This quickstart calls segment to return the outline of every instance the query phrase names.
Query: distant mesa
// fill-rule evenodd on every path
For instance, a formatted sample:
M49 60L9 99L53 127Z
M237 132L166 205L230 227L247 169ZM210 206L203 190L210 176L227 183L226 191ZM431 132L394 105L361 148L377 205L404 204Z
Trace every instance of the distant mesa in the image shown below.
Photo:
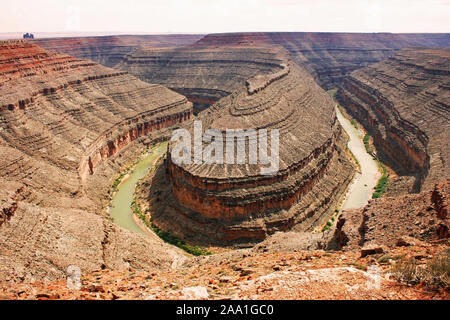
M35 38L34 34L30 33L27 33L23 35L23 39L33 39Z

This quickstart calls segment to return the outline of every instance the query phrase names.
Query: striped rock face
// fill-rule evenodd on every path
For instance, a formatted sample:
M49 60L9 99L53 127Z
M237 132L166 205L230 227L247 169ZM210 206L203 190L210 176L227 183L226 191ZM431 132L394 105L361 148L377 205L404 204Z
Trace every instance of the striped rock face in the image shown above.
M449 177L450 171L449 161L450 149L448 142L450 138L450 97L449 93L450 57L450 49L413 49L402 49L398 54L382 62L354 72L345 80L337 96L339 100L353 116L361 122L371 134L383 160L391 165L401 177L390 191L392 195L408 192L417 192L429 190L438 182Z
M157 267L170 266L171 261L160 257L170 249L168 245L155 244L148 239L119 228L100 213L113 179L123 165L131 165L144 147L140 142L144 138L150 140L161 131L190 118L193 112L192 105L186 98L162 86L145 83L126 73L101 66L96 63L45 50L33 44L18 41L0 43L0 183L2 187L0 191L0 281L20 279L51 279L64 277L67 267L74 264L87 272L104 268L126 268L127 261L133 261L138 269L147 270Z
M225 137L227 130L254 130L258 133L267 129L269 137L275 129L279 134L276 171L269 175L263 174L261 169L269 166L258 158L256 163L251 161L250 150L254 147L260 151L261 145L255 146L255 140L243 138L246 149L244 164L212 163L205 161L196 161L194 139L190 146L192 159L191 163L180 163L176 160L178 149L175 141L170 144L167 162L167 174L172 186L164 197L171 205L154 204L152 215L154 223L179 235L209 242L228 243L261 240L273 232L295 228L303 230L311 230L324 221L330 210L334 211L337 201L353 176L353 169L343 154L344 139L337 121L332 100L316 83L306 71L288 59L282 51L273 52L269 63L277 62L268 73L266 69L236 85L237 89L205 111L201 112L197 120L203 128L195 130L193 121L184 124L193 139L200 131L206 140L211 133L210 128ZM223 154L228 154L225 141L216 151L222 148ZM237 61L245 49L235 51ZM270 148L274 141L270 138L266 150L270 154ZM203 150L207 151L208 143L204 143ZM214 59L220 59L219 53Z

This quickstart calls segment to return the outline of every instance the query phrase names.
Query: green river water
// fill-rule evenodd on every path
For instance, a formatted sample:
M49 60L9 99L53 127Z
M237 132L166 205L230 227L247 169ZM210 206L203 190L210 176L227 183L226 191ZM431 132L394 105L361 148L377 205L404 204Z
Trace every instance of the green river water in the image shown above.
M124 178L123 182L119 185L118 190L114 196L110 210L110 214L116 224L133 232L144 234L144 233L135 222L133 219L131 204L132 204L137 183L147 175L152 167L154 161L166 152L167 148L167 143L156 145L147 156L137 164L133 171L129 173L129 176Z

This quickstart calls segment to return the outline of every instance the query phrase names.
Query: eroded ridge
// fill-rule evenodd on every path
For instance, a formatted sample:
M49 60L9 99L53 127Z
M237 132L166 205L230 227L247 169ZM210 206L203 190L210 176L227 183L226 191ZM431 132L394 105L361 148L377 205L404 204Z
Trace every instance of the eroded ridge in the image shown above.
M405 180L409 180L407 191L412 192L431 189L435 183L449 176L450 166L447 160L450 155L450 150L448 142L450 138L450 96L449 92L450 58L450 49L403 49L396 55L385 61L354 72L345 80L337 96L339 100L355 118L359 120L374 137L376 145L381 154Z
M278 129L280 133L279 170L274 176L261 175L261 163L241 165L219 164L212 165L204 164L175 164L172 158L173 144L169 145L169 153L167 161L167 174L173 187L167 198L171 203L168 207L154 202L152 214L153 221L160 226L183 236L211 242L229 243L245 241L257 241L276 231L297 228L301 230L311 230L326 219L326 214L333 208L352 177L353 168L343 155L344 139L330 98L301 67L286 59L280 65L277 72L258 77L258 89L253 91L242 83L240 89L227 96L199 115L204 130L212 128L224 133L229 129ZM192 129L191 123L187 122L186 127Z
M0 182L3 187L0 193L0 280L52 279L64 276L67 267L74 264L86 271L104 268L127 268L131 263L139 269L146 270L164 265L170 266L172 258L160 257L159 253L170 251L169 245L159 244L119 228L99 214L114 177L124 165L131 165L145 149L141 142L145 137L151 145L154 134L191 118L193 105L184 97L162 86L145 83L126 73L101 66L96 63L45 50L33 44L21 41L9 41L0 43Z
M139 47L173 47L189 45L200 39L203 35L173 34L168 35L126 35L108 36L86 37L54 38L40 39L32 41L37 45L49 50L65 53L71 56L83 59L88 59L96 62L108 67L113 67L121 61L123 57Z
M161 84L184 95L195 104L196 113L202 111L220 99L239 89L249 79L258 75L271 74L284 71L279 55L280 48L238 48L214 47L202 48L187 47L175 49L139 49L127 55L115 68L127 71L145 81Z
M266 32L264 33L240 33L210 34L195 43L194 47L233 47L280 46L286 49L297 63L303 66L316 80L322 87L328 90L338 86L346 75L353 71L383 60L393 55L400 49L415 46L444 47L450 46L450 34L424 34L360 33L330 33L286 32Z

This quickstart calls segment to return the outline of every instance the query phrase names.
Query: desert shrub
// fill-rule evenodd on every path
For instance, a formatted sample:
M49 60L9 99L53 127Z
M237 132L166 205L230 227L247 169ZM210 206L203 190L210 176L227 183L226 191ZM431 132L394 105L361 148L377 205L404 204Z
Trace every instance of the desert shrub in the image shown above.
M422 283L432 289L436 289L443 288L449 290L450 288L450 249L446 249L427 263L426 265L419 265L415 259L405 260L407 259L402 259L395 264L392 269L392 273L395 279L404 283L413 284L411 285Z
M379 163L380 167L381 165L382 172L382 176L378 182L375 188L375 192L374 192L372 197L373 199L377 199L380 198L383 193L384 193L388 183L389 179L389 178L386 167L380 162Z
M190 254L194 255L195 256L206 256L211 255L211 251L210 253L207 249L197 246L192 246L187 244L183 241L174 236L168 232L162 230L157 227L152 223L151 222L150 226L157 235L165 242L178 247Z

